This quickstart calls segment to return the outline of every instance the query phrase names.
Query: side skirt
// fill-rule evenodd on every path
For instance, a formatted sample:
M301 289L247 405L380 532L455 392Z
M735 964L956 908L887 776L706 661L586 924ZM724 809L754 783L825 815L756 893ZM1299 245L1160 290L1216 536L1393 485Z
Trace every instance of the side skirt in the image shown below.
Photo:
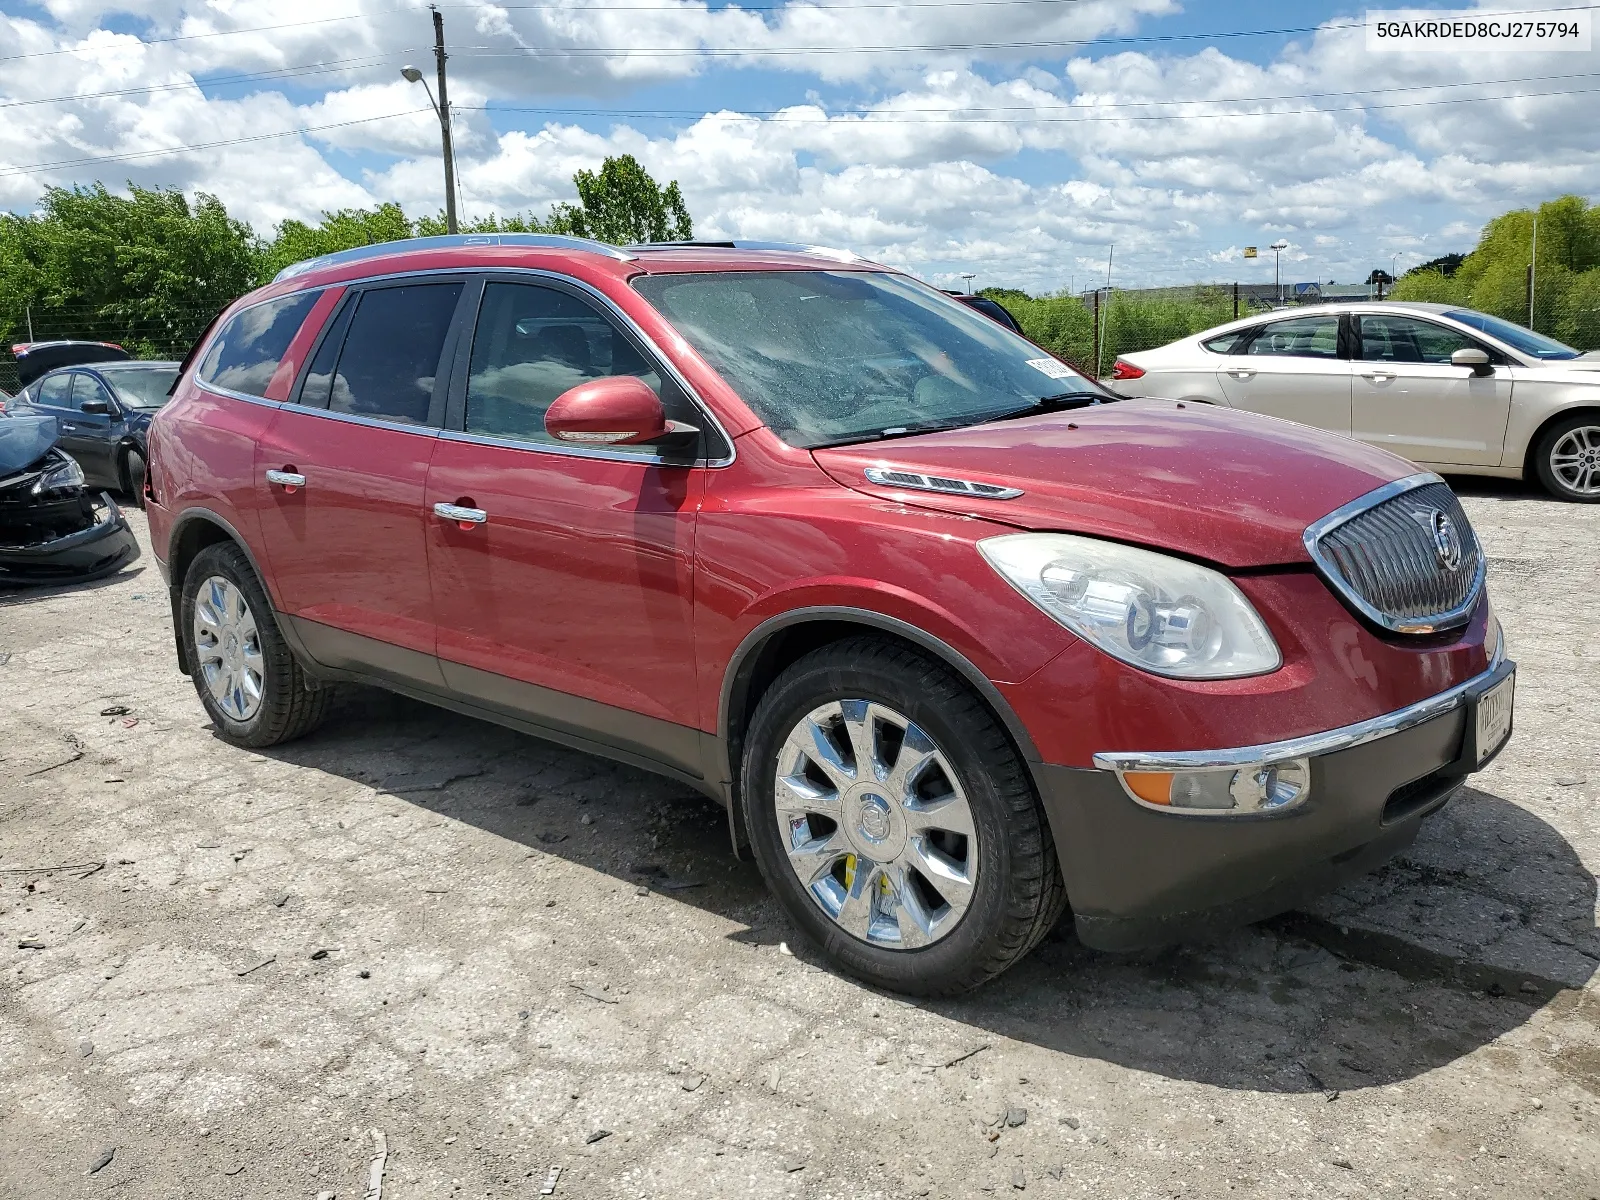
M417 700L670 778L692 787L725 805L729 798L704 765L727 755L713 734L457 664L279 612L274 614L308 673L325 682L352 681L387 689ZM455 687L446 686L441 668L459 681Z

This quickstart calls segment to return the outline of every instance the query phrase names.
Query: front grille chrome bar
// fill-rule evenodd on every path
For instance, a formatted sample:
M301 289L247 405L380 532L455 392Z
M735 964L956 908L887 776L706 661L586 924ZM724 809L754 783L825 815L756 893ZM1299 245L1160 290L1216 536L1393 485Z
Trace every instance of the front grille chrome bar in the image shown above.
M1419 473L1380 487L1335 510L1306 529L1302 538L1311 558L1334 591L1364 617L1388 631L1407 634L1427 634L1457 628L1468 621L1481 596L1486 575L1486 558L1465 513L1446 483L1434 473Z

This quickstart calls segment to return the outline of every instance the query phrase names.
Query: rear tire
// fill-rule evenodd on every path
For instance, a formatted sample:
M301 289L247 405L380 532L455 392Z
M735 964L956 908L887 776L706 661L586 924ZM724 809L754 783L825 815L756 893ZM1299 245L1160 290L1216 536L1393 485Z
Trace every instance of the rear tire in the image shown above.
M1585 503L1600 502L1600 413L1583 412L1553 423L1540 437L1533 450L1532 463L1539 482L1552 495L1563 500Z
M240 747L265 748L302 736L323 720L330 698L330 688L308 688L308 678L283 638L266 592L244 552L232 542L206 546L189 566L182 583L180 621L185 654L201 701L222 739Z
M144 508L144 487L147 469L145 459L137 449L130 449L124 457L124 476L129 494L134 505L140 508Z
M757 864L780 903L837 967L871 985L922 997L966 993L1011 967L1053 928L1066 908L1066 895L1049 826L1024 763L993 713L957 674L908 646L860 636L821 648L790 665L763 695L751 724L741 773L741 801Z

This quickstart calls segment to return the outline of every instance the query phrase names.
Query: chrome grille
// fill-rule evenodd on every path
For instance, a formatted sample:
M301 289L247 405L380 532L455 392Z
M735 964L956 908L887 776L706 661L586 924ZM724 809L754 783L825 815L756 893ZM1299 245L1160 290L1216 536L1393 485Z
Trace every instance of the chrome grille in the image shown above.
M1464 624L1478 600L1485 574L1485 558L1468 518L1448 485L1434 475L1419 475L1383 487L1334 512L1305 531L1306 547L1331 585L1361 613L1389 630L1408 633L1427 633Z

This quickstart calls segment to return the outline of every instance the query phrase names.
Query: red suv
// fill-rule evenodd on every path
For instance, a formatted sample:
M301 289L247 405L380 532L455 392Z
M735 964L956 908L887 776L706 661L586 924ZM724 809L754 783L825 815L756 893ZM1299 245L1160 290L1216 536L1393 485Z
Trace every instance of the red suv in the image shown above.
M716 797L786 909L840 967L876 985L927 995L970 989L1019 960L1069 908L1086 944L1127 949L1265 915L1393 855L1510 736L1513 675L1485 589L1484 553L1449 487L1388 453L1295 424L1202 405L1114 398L1015 333L912 278L839 251L751 242L618 248L554 236L422 238L299 263L219 317L153 427L147 495L152 540L170 583L179 660L224 739L258 748L306 733L323 713L330 683L356 679L662 773Z

